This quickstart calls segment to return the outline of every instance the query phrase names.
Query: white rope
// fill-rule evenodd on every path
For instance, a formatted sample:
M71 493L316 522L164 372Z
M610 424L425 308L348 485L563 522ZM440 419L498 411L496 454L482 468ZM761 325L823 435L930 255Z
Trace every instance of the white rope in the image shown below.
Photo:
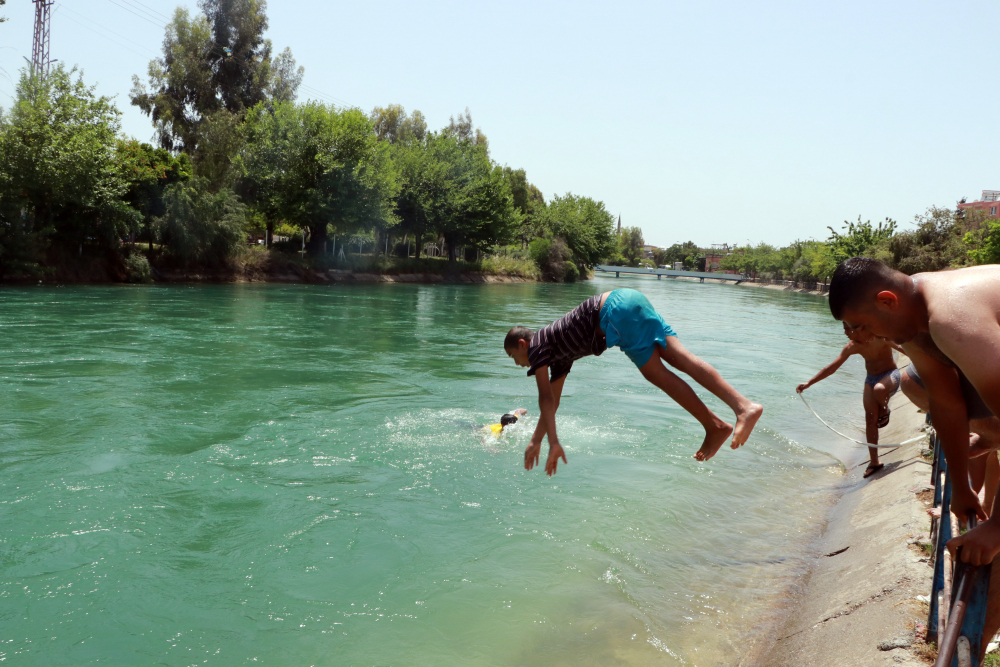
M886 444L872 444L863 442L850 437L842 433L834 428L823 419L809 404L804 397L803 392L797 392L805 405L823 425L838 435L852 442L865 447L884 448L895 448L916 442L923 439L926 435L921 435L910 439L900 443Z

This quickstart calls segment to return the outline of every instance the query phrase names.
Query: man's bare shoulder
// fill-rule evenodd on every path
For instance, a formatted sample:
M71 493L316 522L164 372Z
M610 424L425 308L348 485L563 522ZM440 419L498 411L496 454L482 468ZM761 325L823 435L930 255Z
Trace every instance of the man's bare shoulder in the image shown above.
M918 290L923 295L927 310L929 333L937 348L954 361L970 341L995 335L1000 332L1000 266L988 265L930 274L918 274L913 278Z
M987 265L928 273L915 274L913 278L919 292L923 297L927 308L929 324L932 330L938 326L948 327L958 325L972 317L978 318L991 313L995 318L1000 316L1000 265Z

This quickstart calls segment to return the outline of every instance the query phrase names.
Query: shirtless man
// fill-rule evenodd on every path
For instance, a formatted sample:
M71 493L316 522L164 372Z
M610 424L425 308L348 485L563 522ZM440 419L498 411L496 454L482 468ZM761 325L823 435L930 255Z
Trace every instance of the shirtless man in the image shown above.
M888 400L900 387L901 377L893 356L893 347L886 339L872 338L864 342L859 341L857 333L845 324L844 329L849 341L835 360L825 367L807 382L799 384L795 389L799 393L836 372L852 355L859 354L864 358L867 372L863 392L863 405L865 410L866 432L866 441L871 444L878 445L878 429L888 424L890 412L887 406ZM879 460L877 447L869 447L870 461L862 477L866 478L882 469L884 465Z
M972 489L984 498L982 505L985 511L991 515L1000 482L1000 462L997 457L997 451L1000 447L1000 420L991 414L984 418L977 418L984 410L981 399L977 393L973 399L973 407L968 408L970 433L969 474ZM922 380L914 366L910 365L901 370L901 378L900 389L917 408L929 412L928 396ZM927 512L933 516L940 516L940 508L930 508Z
M862 341L881 336L902 345L927 390L930 413L953 479L951 510L963 521L969 511L984 519L988 518L969 482L969 408L980 402L984 411L1000 416L1000 265L991 265L907 276L875 260L855 257L840 264L830 284L830 306L833 316L855 330ZM1000 551L1000 511L972 530L949 541L948 546L953 552L961 547L960 559L975 565L994 563L985 636L992 637L1000 623L1000 559L994 559Z

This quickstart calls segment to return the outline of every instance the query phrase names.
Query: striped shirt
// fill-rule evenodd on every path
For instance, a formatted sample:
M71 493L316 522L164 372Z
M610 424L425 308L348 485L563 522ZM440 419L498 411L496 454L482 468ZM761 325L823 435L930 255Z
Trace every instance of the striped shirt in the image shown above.
M586 301L569 313L535 333L529 343L528 358L530 366L527 375L532 377L540 367L548 366L550 370L550 380L554 381L568 374L574 361L588 355L601 355L607 348L605 336L600 328L600 309L601 295L599 294Z

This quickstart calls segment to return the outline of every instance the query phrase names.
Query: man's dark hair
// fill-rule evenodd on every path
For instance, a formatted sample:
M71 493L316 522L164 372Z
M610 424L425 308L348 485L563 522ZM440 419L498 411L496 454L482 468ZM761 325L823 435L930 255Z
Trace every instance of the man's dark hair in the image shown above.
M504 345L504 349L518 348L518 341L522 339L530 341L534 334L534 332L527 328L522 326L516 326L511 328L505 338Z
M829 302L831 313L836 320L841 320L845 309L855 307L863 303L873 301L879 291L897 286L897 272L878 260L864 257L852 257L839 264L832 278L829 289Z
M519 419L514 415L509 413L505 413L501 418L500 423L502 427L512 424L516 423Z

